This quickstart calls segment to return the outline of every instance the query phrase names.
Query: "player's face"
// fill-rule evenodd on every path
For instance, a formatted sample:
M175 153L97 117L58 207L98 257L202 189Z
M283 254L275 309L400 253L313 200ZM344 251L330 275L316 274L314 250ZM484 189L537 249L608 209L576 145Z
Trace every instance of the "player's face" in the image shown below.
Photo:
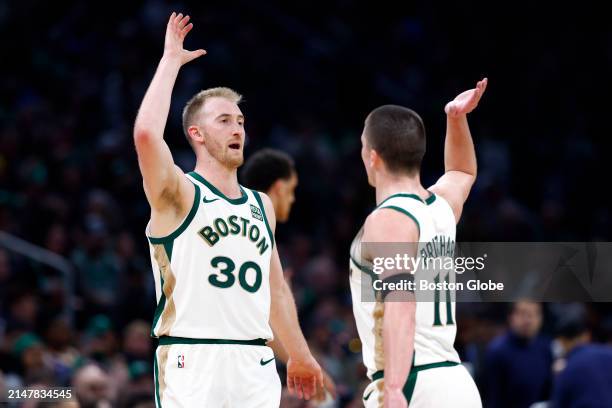
M221 163L230 168L237 168L244 162L243 151L245 138L244 117L237 104L225 98L219 97L213 97L205 102L201 112L201 117L200 126L203 132L204 138L204 145L211 156Z
M367 145L367 141L364 134L362 134L361 139L362 148L361 149L361 156L367 175L369 184L375 188L374 180L372 176L371 152L371 148Z
M510 325L513 332L522 337L527 338L533 338L539 331L541 326L542 320L541 306L538 303L526 301L521 301L516 304L510 317Z
M281 179L276 182L278 184L277 189L278 203L275 209L277 220L280 222L285 222L288 220L292 206L295 200L295 190L298 184L298 179L297 175L294 171L288 179Z

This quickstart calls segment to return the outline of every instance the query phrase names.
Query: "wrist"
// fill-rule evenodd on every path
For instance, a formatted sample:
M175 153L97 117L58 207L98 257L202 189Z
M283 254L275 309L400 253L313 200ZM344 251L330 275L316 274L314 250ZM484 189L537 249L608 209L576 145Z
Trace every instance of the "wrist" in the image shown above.
M403 387L401 387L398 385L393 385L385 383L384 387L384 391L388 393L392 393L403 392Z
M447 113L447 121L454 121L458 122L463 120L467 118L467 114L463 113L462 114L452 113Z
M173 52L168 52L166 50L162 56L160 63L162 63L172 65L178 65L180 68L181 64L182 66L181 55Z
M304 345L303 347L296 348L290 351L288 351L288 355L290 359L297 360L307 360L311 358L313 358L311 353L307 346Z

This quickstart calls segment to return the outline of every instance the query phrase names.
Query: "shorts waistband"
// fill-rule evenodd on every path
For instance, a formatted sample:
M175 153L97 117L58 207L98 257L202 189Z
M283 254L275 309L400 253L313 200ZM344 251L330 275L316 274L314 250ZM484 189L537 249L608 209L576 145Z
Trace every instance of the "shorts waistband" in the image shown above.
M267 344L267 340L263 339L245 340L217 339L202 339L190 338L167 336L163 336L158 339L159 341L159 345L186 344L221 344L244 345L249 345L264 346Z
M458 365L461 363L449 361L443 361L445 362L440 362L421 365L417 366L413 366L410 371L410 375L417 372L429 369L441 367L449 367ZM372 381L375 381L384 377L384 370L380 370L373 373L372 377Z

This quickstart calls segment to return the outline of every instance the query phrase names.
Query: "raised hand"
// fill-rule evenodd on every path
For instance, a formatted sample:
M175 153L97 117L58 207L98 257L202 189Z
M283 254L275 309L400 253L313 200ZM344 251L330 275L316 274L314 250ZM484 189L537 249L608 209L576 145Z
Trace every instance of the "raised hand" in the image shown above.
M480 81L479 81L474 89L471 89L460 94L452 101L446 104L445 111L448 116L454 117L467 114L473 111L477 106L486 88L488 81L487 77Z
M317 386L323 387L323 377L321 369L314 357L308 356L307 358L301 359L294 359L290 357L287 363L287 385L290 393L299 397L307 400L316 395L317 390Z
M188 63L194 59L206 54L206 50L201 49L190 51L183 49L183 43L186 36L193 27L193 23L189 23L190 17L189 15L183 16L182 12L177 15L174 11L170 17L167 26L164 49L164 57L180 60L181 65Z

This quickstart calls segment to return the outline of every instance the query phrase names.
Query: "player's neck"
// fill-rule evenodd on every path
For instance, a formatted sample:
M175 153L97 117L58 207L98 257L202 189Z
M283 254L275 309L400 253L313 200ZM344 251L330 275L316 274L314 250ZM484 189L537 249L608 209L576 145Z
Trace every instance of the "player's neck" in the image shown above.
M213 159L214 160L198 160L194 170L229 198L240 198L242 195L237 178L237 168L228 168L217 161Z
M377 205L393 194L402 193L408 193L415 194L425 199L429 194L425 188L421 184L419 175L418 174L414 176L396 176L386 175L379 178L376 182L376 201Z

